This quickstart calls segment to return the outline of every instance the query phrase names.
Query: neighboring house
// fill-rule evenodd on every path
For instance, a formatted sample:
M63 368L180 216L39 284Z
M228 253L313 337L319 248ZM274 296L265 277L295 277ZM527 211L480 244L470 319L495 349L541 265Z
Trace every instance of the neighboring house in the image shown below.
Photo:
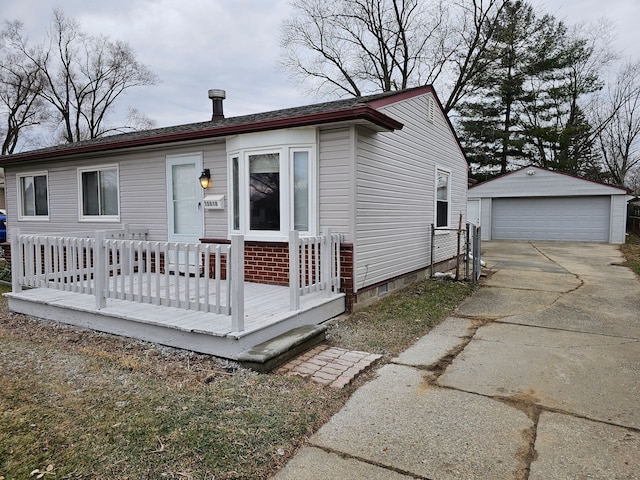
M598 242L618 244L625 242L626 209L626 190L533 166L528 166L474 186L468 190L468 220L482 227L482 240L541 240L587 242Z
M21 234L39 235L117 229L127 224L145 228L150 241L228 244L232 235L244 235L244 281L289 286L288 243L290 231L299 231L301 237L320 235L327 228L341 236L341 291L345 293L347 311L368 304L377 296L423 276L430 264L431 224L456 229L460 214L466 213L467 189L467 163L455 133L431 86L225 119L222 110L224 91L212 90L213 116L211 121L112 136L1 157L0 166L5 167L9 232L18 227ZM454 240L449 248L438 248L436 262L444 262L457 255ZM210 183L205 189L200 187L199 176Z

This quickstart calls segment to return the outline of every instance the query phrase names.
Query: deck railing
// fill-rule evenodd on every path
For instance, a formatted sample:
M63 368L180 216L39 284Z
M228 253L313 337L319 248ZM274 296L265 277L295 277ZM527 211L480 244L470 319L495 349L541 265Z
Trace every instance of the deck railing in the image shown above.
M43 287L94 295L97 309L105 308L107 298L221 314L231 315L233 331L244 331L244 240L242 236L232 236L232 244L193 244L121 239L126 236L143 235L143 232L128 233L97 231L92 237L21 235L18 229L12 231L12 289L17 293L24 287Z
M36 288L51 288L96 296L96 309L106 308L107 299L116 299L161 306L174 307L194 311L210 312L231 316L233 331L244 331L244 239L242 235L232 235L230 244L200 243L196 244L147 241L145 229L127 228L115 231L80 232L70 235L24 235L17 228L12 230L12 242L11 255L13 292L20 292L23 287ZM326 229L322 235L301 237L297 231L290 232L289 250L290 310L300 310L300 297L312 292L323 291L327 297L340 291L341 260L340 255L342 236Z
M321 236L307 236L301 237L297 231L291 231L289 239L290 310L298 310L300 305L300 297L315 291L324 291L327 297L340 290L340 276L341 268L340 247L342 239L342 234L333 234L326 228Z

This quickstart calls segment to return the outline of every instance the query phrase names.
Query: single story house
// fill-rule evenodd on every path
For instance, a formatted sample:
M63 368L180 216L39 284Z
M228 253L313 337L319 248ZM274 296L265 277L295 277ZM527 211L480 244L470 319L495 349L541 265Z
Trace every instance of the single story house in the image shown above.
M611 243L620 244L625 242L626 208L626 190L534 166L528 166L478 184L468 190L468 220L482 227L482 240L538 240Z
M211 121L122 134L0 157L0 165L5 171L10 243L14 244L16 231L31 243L33 237L116 230L132 226L145 233L143 241L176 244L229 245L235 235L243 246L242 275L245 283L290 286L290 241L293 230L301 239L321 237L327 230L338 237L337 265L342 306L330 311L332 315L368 304L377 296L423 276L430 264L430 226L456 227L460 215L466 213L468 164L452 127L431 85L411 89L230 118L223 116L224 90L208 91L214 107ZM173 251L171 246L166 254L156 252L155 257L188 257L189 263L202 263L203 253ZM439 248L434 262L445 262L457 254L453 241L450 248ZM198 268L178 272L193 277ZM167 271L162 263L148 271ZM305 258L319 260L319 255L309 252ZM311 275L312 261L308 261L306 279ZM224 269L233 259L219 260ZM147 258L132 251L130 258ZM319 323L327 318L304 321ZM13 306L19 308L15 292Z

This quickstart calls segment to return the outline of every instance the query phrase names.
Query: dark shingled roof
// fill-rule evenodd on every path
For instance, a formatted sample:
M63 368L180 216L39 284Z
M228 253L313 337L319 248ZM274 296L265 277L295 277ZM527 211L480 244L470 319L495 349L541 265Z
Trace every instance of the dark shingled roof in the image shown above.
M146 130L97 138L79 142L63 144L51 147L0 157L0 165L5 165L23 162L51 159L74 155L111 151L120 149L218 137L283 128L288 128L348 121L356 121L365 122L384 130L392 131L404 127L401 123L377 110L371 103L384 104L387 98L390 104L397 96L398 100L434 90L429 86L409 89L398 92L387 92L363 97L351 98L242 116L217 119L210 121Z

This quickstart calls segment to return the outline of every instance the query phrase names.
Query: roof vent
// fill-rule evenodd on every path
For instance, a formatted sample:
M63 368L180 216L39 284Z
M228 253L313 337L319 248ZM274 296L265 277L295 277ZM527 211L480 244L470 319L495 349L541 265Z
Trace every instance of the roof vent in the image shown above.
M212 120L222 119L224 118L223 107L223 101L226 97L226 93L225 90L217 89L209 89L208 92L208 97L212 100L213 108Z

